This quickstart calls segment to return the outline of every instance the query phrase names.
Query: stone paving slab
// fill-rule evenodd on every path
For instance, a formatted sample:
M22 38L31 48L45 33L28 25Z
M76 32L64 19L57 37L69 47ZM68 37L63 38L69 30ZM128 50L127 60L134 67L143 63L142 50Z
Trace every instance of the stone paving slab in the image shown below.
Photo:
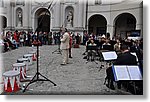
M40 53L39 64L40 62L39 70L41 74L45 76L49 79L57 84L57 86L53 86L53 84L49 82L37 82L29 85L28 89L32 89L33 90L28 90L24 93L21 90L17 92L7 93L4 92L3 94L14 94L16 95L21 94L31 94L29 95L36 94L50 94L48 95L55 94L63 94L67 95L74 94L86 94L113 95L130 95L130 93L123 90L111 90L106 87L103 83L104 83L105 73L105 69L103 69L99 71L99 68L96 68L100 66L100 62L99 61L97 66L93 61L86 64L86 60L82 58L85 57L81 54L85 51L85 46L80 46L80 48L72 48L73 52L73 58L69 60L69 64L65 66L61 66L62 60L62 56L59 54L55 53L51 53L56 50L58 47L57 45L53 45L49 46L50 45L43 45L45 46L40 46ZM12 70L12 64L16 62L18 58L20 58L25 54L32 50L32 47L20 47L19 49L13 50L2 54L3 56L3 72L10 70ZM29 70L27 71L27 75L32 76L34 76L36 72L37 67L37 63L33 61L33 64L29 66ZM20 83L26 85L29 83L27 82L23 83Z

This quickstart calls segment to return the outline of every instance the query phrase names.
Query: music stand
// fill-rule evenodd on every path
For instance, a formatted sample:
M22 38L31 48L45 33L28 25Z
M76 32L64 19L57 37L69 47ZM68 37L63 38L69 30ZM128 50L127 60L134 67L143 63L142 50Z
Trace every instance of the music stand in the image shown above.
M102 45L103 48L101 49L104 51L113 51L113 46L111 45ZM102 61L103 59L101 57L101 62L100 71L104 66L103 64L102 66Z
M138 81L143 80L142 77L141 72L138 65L114 65L113 64L112 69L114 75L114 79L116 82L119 81L129 81L133 82L133 84L135 95L136 93L136 85L135 81ZM128 84L127 86L127 91L128 89ZM130 82L126 83L129 84L129 83Z
M106 50L113 51L113 46L111 45L103 45L103 50Z
M104 61L109 62L113 61L117 59L117 55L115 51L104 51L106 52L102 52L102 54ZM100 67L100 71L102 68L103 67Z
M27 85L27 87L26 85L23 91L24 92L25 92L28 86L33 83L39 81L47 81L51 82L55 87L57 85L52 81L47 78L39 72L39 44L37 44L37 71L33 78L32 79ZM38 30L38 29L44 18L52 4L54 0L50 3L50 4L48 8L49 9L45 11L45 14L40 21L38 26L35 31L36 33ZM37 37L36 41L38 42L39 41L38 37L39 39L39 35L37 32ZM39 76L39 75L44 78L45 79L40 79Z

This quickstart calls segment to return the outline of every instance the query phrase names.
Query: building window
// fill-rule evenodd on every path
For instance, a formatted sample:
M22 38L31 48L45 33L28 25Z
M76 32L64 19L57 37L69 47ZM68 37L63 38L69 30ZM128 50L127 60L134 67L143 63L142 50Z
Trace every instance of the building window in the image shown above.
M101 4L101 0L95 0L95 5L100 5Z

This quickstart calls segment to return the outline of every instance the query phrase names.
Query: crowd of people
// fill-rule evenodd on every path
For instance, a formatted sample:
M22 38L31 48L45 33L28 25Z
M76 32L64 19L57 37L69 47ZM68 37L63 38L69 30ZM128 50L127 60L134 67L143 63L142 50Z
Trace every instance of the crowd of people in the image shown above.
M17 49L18 47L27 46L37 45L37 32L33 32L19 31L16 30L15 32L11 32L11 31L6 32L6 34L1 33L0 44L2 48L2 52L6 52L10 50ZM60 44L60 39L61 33L59 32L43 32L42 31L38 32L39 36L38 37L38 41L41 46L44 45L55 45ZM78 34L75 35L75 34L71 32L72 41L72 45L76 44L77 43L79 44L81 41L80 35Z

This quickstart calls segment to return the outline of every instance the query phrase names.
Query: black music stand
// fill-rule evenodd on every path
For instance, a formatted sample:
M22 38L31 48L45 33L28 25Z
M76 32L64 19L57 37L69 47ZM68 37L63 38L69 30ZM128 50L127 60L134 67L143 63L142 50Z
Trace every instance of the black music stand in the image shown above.
M113 46L111 45L103 45L103 50L113 51Z
M115 51L104 51L106 52L101 52L104 60L105 61L108 63L113 61L117 59L117 55ZM99 71L103 68L101 66Z
M57 85L52 81L47 78L39 72L39 45L37 42L37 72L36 73L32 79L27 85L27 87L26 85L23 91L24 92L25 92L28 86L33 83L39 81L47 81L51 82L55 87ZM38 27L36 28L35 32L39 30L38 29L43 20L45 16L44 15L39 23ZM49 6L48 8L49 9L45 11L45 15L46 15L53 2L54 1L52 1ZM39 39L39 35L37 32L37 37L36 41L38 42L39 41L38 37ZM45 79L40 79L39 76L43 77Z
M113 51L113 46L111 45L101 45L104 47L102 48L105 52L105 50L108 51ZM102 56L104 55L100 55L103 57L100 58L101 64L99 72L102 68L103 70L104 65L102 65L102 61L104 57Z

